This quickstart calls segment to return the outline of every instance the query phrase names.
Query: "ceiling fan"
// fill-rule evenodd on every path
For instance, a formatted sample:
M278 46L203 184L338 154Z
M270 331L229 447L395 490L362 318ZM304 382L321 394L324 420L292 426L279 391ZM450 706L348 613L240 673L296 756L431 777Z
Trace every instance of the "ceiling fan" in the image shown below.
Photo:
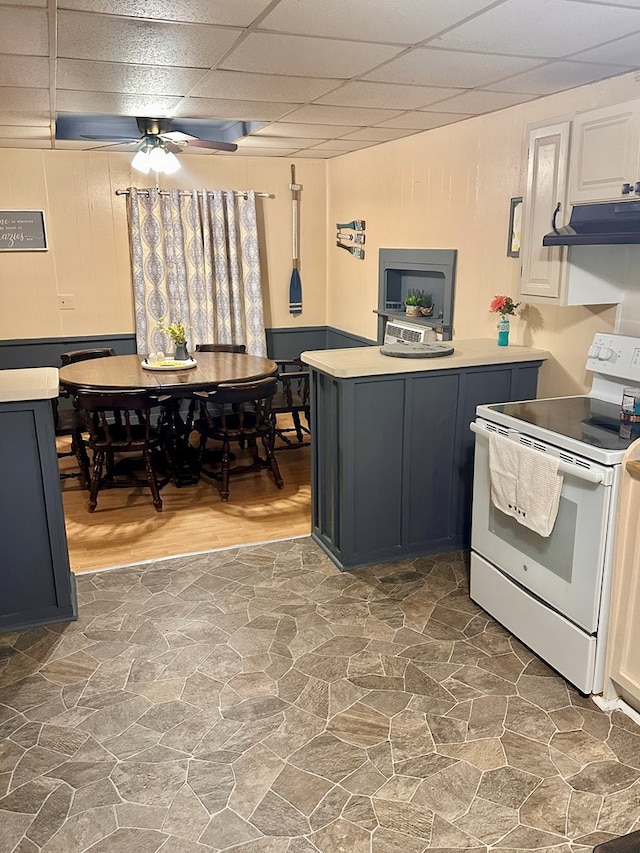
M239 147L233 142L226 141L224 137L238 138L248 132L250 123L231 121L98 115L90 114L58 113L56 119L56 138L75 140L101 140L109 143L104 148L132 145L135 153L132 163L133 167L147 173L151 170L170 173L180 168L175 155L191 148L209 149L233 152Z

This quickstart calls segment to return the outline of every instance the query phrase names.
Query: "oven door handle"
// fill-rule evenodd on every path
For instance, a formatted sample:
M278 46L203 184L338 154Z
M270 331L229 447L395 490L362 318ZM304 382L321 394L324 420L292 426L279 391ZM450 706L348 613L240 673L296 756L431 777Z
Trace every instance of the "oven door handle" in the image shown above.
M561 460L558 467L558 472L572 476L598 485L604 481L604 474L600 471L593 471L586 469L582 469L574 465L564 462ZM488 438L492 434L487 430L479 426L474 422L470 422L470 430L477 434ZM511 434L518 435L517 430L507 430ZM540 452L533 450L534 453Z

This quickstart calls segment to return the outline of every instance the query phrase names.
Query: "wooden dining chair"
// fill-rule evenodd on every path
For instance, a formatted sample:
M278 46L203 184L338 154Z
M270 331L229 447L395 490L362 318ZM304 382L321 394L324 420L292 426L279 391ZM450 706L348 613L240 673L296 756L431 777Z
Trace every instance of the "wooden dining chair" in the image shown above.
M225 353L246 354L246 348L245 344L230 344L208 343L200 343L196 345L196 352L215 353ZM185 420L187 434L193 430L193 425L197 402L193 397L190 402L187 414ZM242 448L245 445L241 444Z
M98 493L101 488L148 486L151 492L154 506L159 513L163 509L159 490L170 480L168 475L159 483L153 455L162 452L170 469L170 459L164 450L163 441L164 429L161 420L154 425L154 414L162 409L163 400L144 391L101 392L78 390L74 398L74 406L81 418L87 435L86 443L93 453L92 473L86 472L86 476L90 479L89 512L96 511ZM119 477L117 456L141 456L145 470L146 478L138 477L135 472Z
M229 501L229 476L267 469L270 470L279 489L283 488L284 484L274 452L275 430L271 413L271 401L277 389L277 382L274 377L257 381L224 385L200 398L200 415L194 423L194 428L200 435L196 480L202 473L219 482L222 501ZM206 470L203 466L206 445L209 438L222 443L222 451L219 471ZM231 442L245 444L252 457L252 463L231 467ZM257 442L260 438L266 457L260 458Z
M80 478L83 486L90 488L90 483L87 479L87 473L89 469L89 460L82 436L83 430L83 421L74 407L60 407L60 400L70 400L71 394L60 388L58 397L52 400L55 433L56 437L70 437L70 449L66 451L57 451L58 460L75 455L78 465L79 471L65 471L60 473L61 479ZM98 358L116 356L116 351L112 348L91 348L68 351L61 354L61 366L66 366L73 363Z
M310 436L310 385L310 372L306 365L298 358L288 360L277 360L278 370L277 378L278 386L277 390L272 401L272 415L276 436L282 440L283 444L275 449L295 448L309 445L310 441L305 441L305 436ZM289 436L292 432L296 434L297 442L293 442ZM286 426L284 422L285 415L290 417ZM306 419L304 425L301 420L301 414ZM293 421L293 426L288 425Z
M62 366L66 366L70 364L82 361L105 357L116 356L116 351L112 348L103 347L105 348L89 348L63 352L61 355L61 362Z

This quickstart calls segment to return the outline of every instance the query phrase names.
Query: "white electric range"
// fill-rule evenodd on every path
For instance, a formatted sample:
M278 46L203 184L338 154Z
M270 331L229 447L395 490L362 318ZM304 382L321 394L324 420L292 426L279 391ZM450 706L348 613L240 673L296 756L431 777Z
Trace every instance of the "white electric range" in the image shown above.
M640 385L640 338L611 334L596 334L588 353L586 369L593 374L592 389L587 395L478 406L471 428L476 434L471 545L471 598L586 695L603 690L607 622L621 461L628 447L640 437L640 423L620 420L623 389ZM549 537L544 538L498 510L490 501L489 436L494 432L545 455L558 456L564 480L556 522Z

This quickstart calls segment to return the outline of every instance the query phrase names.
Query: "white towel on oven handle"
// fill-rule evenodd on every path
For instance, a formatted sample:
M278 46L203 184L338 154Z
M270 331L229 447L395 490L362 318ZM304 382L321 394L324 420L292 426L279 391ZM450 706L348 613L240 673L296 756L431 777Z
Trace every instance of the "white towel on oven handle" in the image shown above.
M559 459L529 448L498 434L490 434L489 439L489 459L491 490L491 499L496 508L543 537L548 537L553 529L557 515L564 476L558 473Z

